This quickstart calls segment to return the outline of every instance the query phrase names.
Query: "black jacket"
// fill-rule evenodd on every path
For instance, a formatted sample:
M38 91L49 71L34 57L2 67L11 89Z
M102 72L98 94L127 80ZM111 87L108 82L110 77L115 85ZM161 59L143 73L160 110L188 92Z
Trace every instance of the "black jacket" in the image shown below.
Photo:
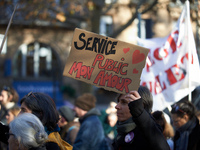
M5 133L8 133L9 131L9 126L7 125L3 125L0 121L0 141L6 144L8 144L8 139Z
M156 124L154 120L149 113L146 112L143 107L142 101L141 99L139 100L133 101L129 103L129 108L132 115L132 118L136 125L136 129L135 127L131 132L123 134L120 139L114 142L113 144L114 150L168 150L170 149L168 144L157 124ZM125 137L132 132L133 137L131 141L125 142Z
M188 146L187 150L200 150L200 128L199 121L195 116L196 120L195 118L196 125L192 130L190 134L189 135ZM176 131L174 138L174 150L176 150L176 143L179 137L179 133L177 132Z
M46 146L44 144L43 146L35 148L31 148L28 150L46 150Z

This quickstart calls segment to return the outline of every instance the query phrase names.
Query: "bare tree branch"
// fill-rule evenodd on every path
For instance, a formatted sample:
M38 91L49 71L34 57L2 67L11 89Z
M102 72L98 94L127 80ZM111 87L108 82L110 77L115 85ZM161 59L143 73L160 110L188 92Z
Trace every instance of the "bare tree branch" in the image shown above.
M120 27L115 31L114 30L113 34L109 35L109 37L111 37L115 38L124 30L131 25L133 21L137 18L138 14L138 11L139 9L145 1L146 0L140 0L138 5L137 6L136 11L133 15L131 19L124 25ZM158 0L155 0L150 6L141 12L141 14L143 14L147 12L153 8L158 2Z
M109 10L113 8L113 5L117 3L119 1L117 0L116 1L110 4L105 11L102 12L102 15L105 15Z

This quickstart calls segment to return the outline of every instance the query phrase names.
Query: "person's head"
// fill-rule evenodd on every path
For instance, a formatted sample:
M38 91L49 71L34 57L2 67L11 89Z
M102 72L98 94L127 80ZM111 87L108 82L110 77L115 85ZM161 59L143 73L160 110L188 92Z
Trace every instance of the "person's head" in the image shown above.
M116 113L112 113L108 114L107 118L108 124L112 127L114 127L116 125L117 121L117 117Z
M109 103L108 109L107 107L106 112L108 114L112 113L116 113L115 105L116 106L117 105L116 102L112 101Z
M4 86L2 90L1 91L0 101L2 105L6 106L8 103L12 101L12 97L11 88L7 86Z
M173 126L177 129L184 125L185 124L195 116L195 108L193 104L191 102L187 101L182 101L184 102L179 102L173 105L172 107L171 114Z
M61 127L65 125L69 122L73 121L75 116L74 111L70 108L67 106L63 106L59 108L58 111L61 117L60 118L59 123L58 121L58 126Z
M35 92L30 92L30 93L22 98L20 102L21 106L21 109L20 114L27 113L31 113L35 115L40 119L43 124L47 129L47 130L52 131L55 129L59 120L59 114L56 108L56 106L52 98L49 96L43 93Z
M17 103L19 99L19 96L17 91L16 91L12 86L10 90L12 97L11 103L12 102Z
M118 102L116 106L115 107L117 110L118 121L122 122L128 120L131 116L132 118L132 116L129 109L128 104L128 102L125 97L127 95L123 94L120 94L118 98L117 97L117 102ZM150 113L152 109L153 103L153 99L151 94L148 88L144 86L140 86L138 90L138 92L143 100L143 105L145 110Z
M163 131L164 131L165 127L165 126L167 122L162 111L156 111L152 113L152 115L154 118L156 122L156 123L160 125Z
M45 131L44 127L39 119L34 115L30 113L24 113L26 114L22 114L15 118L9 125L10 129L9 133L6 134L9 135L8 144L9 142L9 150L16 150L20 149L23 150L27 150L31 148L34 148L39 147L45 143L48 137L47 133Z
M13 119L14 121L14 118L18 115L20 111L20 107L16 106L14 107L13 107L10 109L9 110L6 116L7 123L9 124Z
M156 111L152 113L152 115L154 118L156 123L161 126L162 130L163 130L163 134L166 139L169 138L173 137L174 135L174 131L172 125L167 122L163 112L161 111Z
M152 112L153 102L153 97L149 89L145 86L140 86L138 90L138 92L143 100L143 105L145 110L150 113Z
M80 117L84 116L88 111L95 107L96 103L96 97L89 93L84 93L84 94L78 97L75 101L75 106L74 110L75 110L77 116Z

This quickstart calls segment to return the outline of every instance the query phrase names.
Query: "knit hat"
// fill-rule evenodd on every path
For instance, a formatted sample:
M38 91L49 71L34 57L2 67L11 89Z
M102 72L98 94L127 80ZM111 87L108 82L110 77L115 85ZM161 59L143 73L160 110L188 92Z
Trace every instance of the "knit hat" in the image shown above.
M93 95L89 93L86 93L82 95L77 98L75 102L75 106L76 106L86 111L88 111L93 108L95 107L96 99L94 95L93 97Z
M67 122L73 121L75 116L75 115L72 109L66 106L63 106L59 108L58 111L62 117L64 117Z

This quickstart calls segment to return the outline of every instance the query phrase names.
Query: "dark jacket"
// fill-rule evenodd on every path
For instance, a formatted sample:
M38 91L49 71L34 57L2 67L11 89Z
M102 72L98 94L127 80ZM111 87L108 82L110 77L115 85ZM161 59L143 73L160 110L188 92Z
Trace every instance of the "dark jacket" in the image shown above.
M142 101L141 99L139 100L133 101L129 103L129 108L132 115L132 119L136 126L132 131L125 133L121 133L120 138L118 135L115 139L113 146L115 150L168 150L170 149L168 145L166 140L163 135L162 132L149 113L145 110L144 110ZM129 137L127 136L131 137L127 140L125 140Z
M199 121L195 116L194 123L195 124L196 124L194 128L192 129L190 134L189 135L188 145L187 150L200 150L200 128ZM177 130L174 137L174 150L176 150L176 144L180 136L179 132ZM185 126L186 128L187 124L187 123L181 127L185 128L183 127ZM187 131L187 129L184 130Z
M6 106L1 105L0 116L0 120L3 124L7 124L6 115L8 114L8 110L4 107Z
M7 125L3 125L0 121L0 141L6 144L8 144L8 139L5 133L8 133L9 131L9 126Z
M47 142L46 145L46 150L60 150L60 149L57 143L51 142Z
M62 139L72 145L74 144L75 139L80 127L80 123L78 122L70 121L72 122L68 122L66 126L65 124L65 126L60 128L61 129L60 132L59 132Z
M96 109L94 108L89 111L83 116L84 117L79 119L81 125L78 133L74 144L73 146L73 150L104 150L109 147L104 146L104 144L106 144L104 133L101 122L100 121L98 117L99 114L100 116L100 112Z
M43 146L35 148L31 148L28 150L46 150L46 146L44 144Z

